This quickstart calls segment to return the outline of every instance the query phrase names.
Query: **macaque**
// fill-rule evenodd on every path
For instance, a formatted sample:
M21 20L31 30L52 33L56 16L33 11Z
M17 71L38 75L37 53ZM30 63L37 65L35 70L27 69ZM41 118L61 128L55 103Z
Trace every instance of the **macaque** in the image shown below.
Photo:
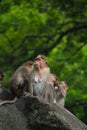
M39 95L39 99L46 102L46 103L51 104L56 103L57 105L56 98L56 94L55 90L54 83L56 80L55 75L54 75L50 73L49 76L49 78L46 84L42 90Z
M10 81L10 89L14 97L14 99L12 100L2 101L0 104L0 105L8 103L13 103L19 98L22 96L23 96L24 92L26 91L30 93L31 93L30 84L29 86L30 79L29 81L30 77L30 73L33 63L32 61L28 61L26 62L20 67L19 67L13 75Z
M68 87L64 81L60 82L59 83L55 75L51 75L51 80L52 80L54 84L55 93L56 97L55 95L56 98L55 99L56 103L62 107L64 107L66 94ZM53 76L53 77L52 78L52 76Z
M0 70L0 94L2 91L2 83L4 76L4 75Z
M17 96L19 99L22 95L23 96L24 93L22 92L26 91L31 93L31 90L29 86L31 85L29 85L30 81L29 78L30 80L30 73L33 63L32 61L28 61L26 62L20 67L19 67L13 75L10 81L10 89L14 96Z
M47 83L49 78L50 70L49 66L48 68L48 63L46 59L43 55L38 55L35 59L31 72L30 81L31 79L30 84L31 88L33 88L32 91L33 91L33 95L38 97L40 93L44 87Z
M64 102L66 94L66 92L68 88L64 81L60 82L58 82L57 77L53 74L50 73L48 83L47 84L43 89L39 95L40 99L44 100L45 101L50 104L53 104L54 103L62 107L64 107Z
M48 104L51 104L56 103L56 99L55 101L56 95L55 90L53 85L48 83L46 84L45 85L42 90L39 94L39 96L38 94L39 99Z

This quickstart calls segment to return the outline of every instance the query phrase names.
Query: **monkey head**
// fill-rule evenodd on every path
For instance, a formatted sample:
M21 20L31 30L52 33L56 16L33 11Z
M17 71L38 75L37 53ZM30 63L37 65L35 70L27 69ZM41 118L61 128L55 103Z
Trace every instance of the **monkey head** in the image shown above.
M4 75L0 70L0 81L3 81Z
M22 65L27 66L30 68L32 67L33 63L33 61L28 61L26 62Z
M65 81L63 81L59 83L59 85L63 90L67 90L68 88L67 83L66 85Z
M40 55L38 55L35 59L34 63L34 67L38 69L45 68L43 67L47 67L48 63L45 57L46 56Z

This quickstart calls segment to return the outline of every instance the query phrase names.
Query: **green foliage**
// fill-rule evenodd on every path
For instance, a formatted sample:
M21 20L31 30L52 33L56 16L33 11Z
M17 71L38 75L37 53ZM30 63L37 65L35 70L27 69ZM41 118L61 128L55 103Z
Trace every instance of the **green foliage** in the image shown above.
M7 0L1 0L0 3L0 70L1 70L5 73L5 77L3 83L5 87L9 88L9 81L11 77L11 76L14 72L21 64L27 60L31 60L35 58L36 55L41 54L42 54L46 55L49 62L49 64L52 73L55 73L60 81L65 80L69 87L66 99L66 106L68 106L73 103L79 101L85 101L87 100L87 96L86 92L87 88L87 78L86 80L87 70L86 68L87 64L87 35L86 37L87 31L87 4L86 0L75 0L71 1L63 0L59 1L55 0L46 1L40 0L23 0L19 1L15 0L11 0L5 1ZM83 105L78 106L78 108L73 105L74 106L68 109L73 112L77 116L84 121L87 122L87 120L85 117L85 113L84 111L85 105L81 106ZM87 106L87 101L86 104Z

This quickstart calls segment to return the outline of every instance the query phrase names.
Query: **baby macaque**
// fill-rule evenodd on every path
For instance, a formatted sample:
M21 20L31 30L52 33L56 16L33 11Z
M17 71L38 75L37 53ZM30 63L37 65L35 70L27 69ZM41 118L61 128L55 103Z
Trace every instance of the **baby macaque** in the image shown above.
M48 91L47 89L48 92L48 95L46 94L47 92L45 92L45 96L48 97L49 94L50 96L51 102L48 101L50 100L46 101L50 103L55 103L63 107L64 107L66 94L68 88L64 81L60 82L58 82L56 75L52 74L50 74L49 84L51 84L48 86L52 87L48 89L52 89Z
M48 63L46 59L43 55L38 55L35 59L31 72L30 80L31 78L30 85L32 89L33 87L33 94L34 96L38 96L48 81L49 78L50 70L48 66L47 67Z
M23 96L24 92L26 91L30 93L33 93L31 92L30 83L30 73L33 63L32 61L28 61L26 62L20 67L19 67L13 75L10 81L10 89L14 97L14 99L12 100L2 101L0 104L0 105L8 103L13 103L19 98L22 96Z
M68 87L64 81L61 82L58 82L58 81L55 75L50 75L53 76L53 77L50 78L51 78L54 84L55 92L56 93L56 96L55 97L56 97L55 100L59 106L60 105L61 107L64 107L64 104L65 104L66 91L67 92ZM54 78L53 77L54 77Z

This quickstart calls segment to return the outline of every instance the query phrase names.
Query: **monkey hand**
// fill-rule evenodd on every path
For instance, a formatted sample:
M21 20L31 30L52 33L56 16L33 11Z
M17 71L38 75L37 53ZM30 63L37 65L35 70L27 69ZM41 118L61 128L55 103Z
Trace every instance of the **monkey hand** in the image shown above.
M32 96L34 96L30 93L26 92L24 92L23 96L27 97Z

